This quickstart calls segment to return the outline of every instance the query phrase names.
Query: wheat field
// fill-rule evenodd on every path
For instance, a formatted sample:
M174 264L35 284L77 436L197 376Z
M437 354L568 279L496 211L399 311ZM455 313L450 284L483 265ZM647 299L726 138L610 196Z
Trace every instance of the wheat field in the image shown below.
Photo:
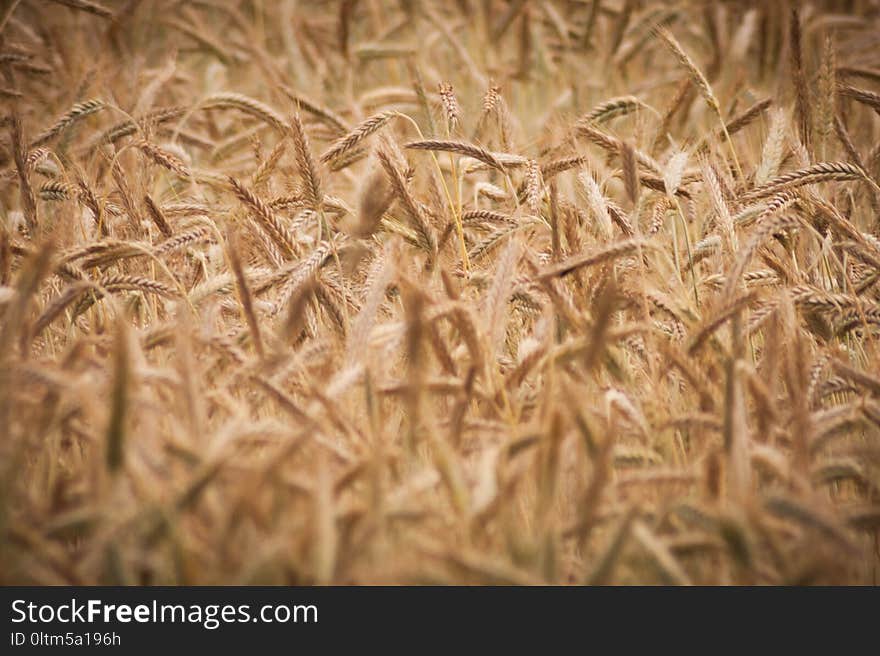
M0 584L747 584L878 584L880 567L880 2L764 2L602 0L298 0L10 0L0 12Z

